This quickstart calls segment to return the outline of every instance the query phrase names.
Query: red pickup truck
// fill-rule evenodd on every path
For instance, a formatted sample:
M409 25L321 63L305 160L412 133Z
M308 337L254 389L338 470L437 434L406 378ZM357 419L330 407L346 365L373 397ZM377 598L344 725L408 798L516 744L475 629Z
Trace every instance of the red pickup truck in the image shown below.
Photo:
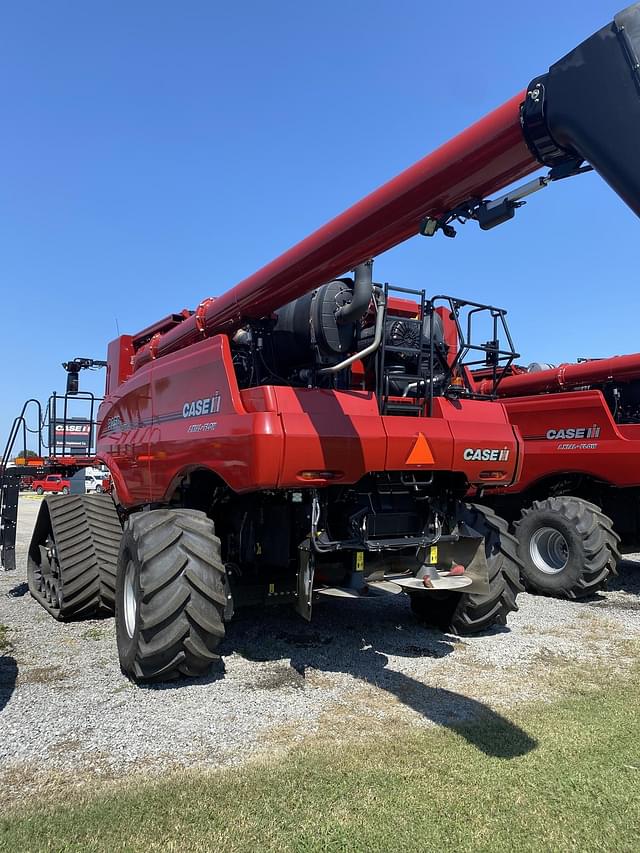
M68 494L70 490L70 481L59 475L52 474L47 476L42 479L37 479L32 482L31 489L40 495L46 492L58 492L64 494Z

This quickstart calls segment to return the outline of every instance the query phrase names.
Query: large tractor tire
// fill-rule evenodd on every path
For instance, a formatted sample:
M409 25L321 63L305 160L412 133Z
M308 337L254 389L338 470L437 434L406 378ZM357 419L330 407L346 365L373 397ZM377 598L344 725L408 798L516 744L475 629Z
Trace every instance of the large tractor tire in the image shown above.
M115 574L116 560L121 534L121 530L115 505L109 496L65 495L49 495L42 501L28 552L27 577L31 595L57 620L77 619L111 611L114 603L108 591L111 576Z
M227 600L227 580L220 553L220 540L215 536L213 523L202 511L158 509L134 514L126 522L121 543L116 588L116 633L121 670L135 682L165 681L187 676L202 676L218 657L215 651L225 633L223 617Z
M410 596L412 609L418 619L445 632L460 635L475 634L493 627L506 625L508 614L518 610L517 596L523 589L520 579L521 566L517 553L517 540L509 531L507 522L486 507L468 504L460 508L459 519L484 537L485 551L489 572L489 594L482 595L443 591Z
M596 505L579 498L568 496L557 496L534 502L522 511L521 517L514 527L518 543L518 551L522 564L522 578L528 590L545 595L575 599L586 597L605 587L609 576L617 574L617 564L620 559L619 538L613 530L613 523Z

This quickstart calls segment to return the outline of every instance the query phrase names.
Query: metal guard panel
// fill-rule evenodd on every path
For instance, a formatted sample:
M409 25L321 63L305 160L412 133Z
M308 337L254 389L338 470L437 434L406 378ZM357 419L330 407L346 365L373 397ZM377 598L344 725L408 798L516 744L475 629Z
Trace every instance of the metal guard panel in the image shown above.
M481 476L488 470L503 472L498 482L510 483L516 470L518 447L514 432L500 404L475 401L454 401L436 400L433 417L379 416L375 396L367 392L341 392L283 388L275 388L284 434L284 452L280 488L314 484L303 478L303 472L328 472L332 478L323 483L319 479L315 485L355 483L368 473L387 471L454 471L465 474L472 484L492 485ZM470 451L499 455L500 460L468 459Z

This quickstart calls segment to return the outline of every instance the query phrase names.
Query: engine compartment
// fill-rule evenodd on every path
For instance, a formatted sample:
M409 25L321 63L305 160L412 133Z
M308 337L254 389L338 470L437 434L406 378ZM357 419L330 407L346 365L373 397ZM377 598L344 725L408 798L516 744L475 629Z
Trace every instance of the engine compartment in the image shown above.
M423 290L414 290L373 282L371 261L356 268L353 276L331 281L280 308L269 319L245 324L232 338L231 347L234 367L240 389L269 384L306 388L352 389L374 391L378 397L382 414L423 414L428 399L438 396L495 397L495 388L517 355L513 348L502 309L445 296L427 297ZM495 383L490 394L479 394L470 369L479 363ZM489 341L476 340L474 333L481 313L489 320Z

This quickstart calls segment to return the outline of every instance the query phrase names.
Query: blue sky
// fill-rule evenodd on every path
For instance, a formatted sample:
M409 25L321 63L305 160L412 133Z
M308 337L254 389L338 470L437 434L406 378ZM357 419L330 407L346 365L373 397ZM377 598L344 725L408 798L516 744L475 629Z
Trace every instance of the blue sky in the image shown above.
M89 0L41 2L5 2L0 13L3 128L0 138L0 284L2 295L0 441L25 396L45 397L65 384L60 362L76 355L102 358L117 329L132 333L164 315L224 291L340 211L526 86L530 79L610 19L625 2L558 0L547 19L528 4L466 0L453 4L407 0L244 3ZM638 350L637 219L596 175L587 175L550 188L532 199L515 220L487 234L468 224L454 241L414 239L380 257L375 278L507 306L513 335L524 361L562 361ZM102 374L84 385L101 390Z

